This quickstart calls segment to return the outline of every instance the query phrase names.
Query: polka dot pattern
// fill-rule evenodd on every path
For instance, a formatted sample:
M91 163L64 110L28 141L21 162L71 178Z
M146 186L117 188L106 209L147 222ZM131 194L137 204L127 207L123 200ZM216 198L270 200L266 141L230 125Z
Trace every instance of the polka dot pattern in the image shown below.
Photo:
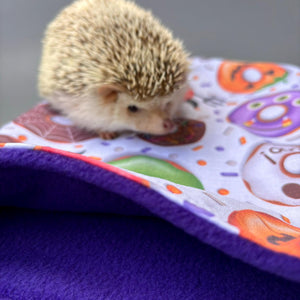
M218 190L218 193L223 196L225 196L229 195L230 192L226 189L222 188Z
M168 190L169 191L174 194L182 194L182 191L173 185L168 185L166 186Z

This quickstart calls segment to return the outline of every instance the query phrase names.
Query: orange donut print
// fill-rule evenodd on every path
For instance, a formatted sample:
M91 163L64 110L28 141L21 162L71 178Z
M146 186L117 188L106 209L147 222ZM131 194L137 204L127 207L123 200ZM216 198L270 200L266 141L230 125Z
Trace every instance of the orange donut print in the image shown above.
M287 75L287 71L278 65L273 63L261 62L255 62L229 61L225 61L220 65L217 76L219 84L224 90L234 93L252 93L257 91L267 86L272 85L279 81L283 80Z
M228 221L231 225L235 226L240 229L240 235L245 238L274 251L284 253L298 257L300 257L300 228L291 225L286 223L287 219L283 217L283 221L265 213L249 210L243 210L241 211L235 211L229 216Z

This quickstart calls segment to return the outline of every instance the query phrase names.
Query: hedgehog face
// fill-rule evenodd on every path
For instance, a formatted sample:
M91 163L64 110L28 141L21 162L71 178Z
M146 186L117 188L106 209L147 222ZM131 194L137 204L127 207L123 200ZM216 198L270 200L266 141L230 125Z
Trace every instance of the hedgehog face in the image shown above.
M162 135L174 132L176 129L175 123L172 121L174 118L181 102L183 98L182 95L182 90L180 90L167 97L159 97L143 101L137 101L125 93L120 93L115 103L114 116L113 122L115 126L120 128L122 130L126 129L149 134Z
M188 86L185 82L179 89L166 96L158 96L146 99L138 99L134 97L123 88L116 85L104 85L98 89L98 93L101 99L101 103L106 112L106 117L109 117L109 122L104 123L105 130L110 131L122 131L126 130L155 135L163 135L171 133L176 130L176 126L173 121L178 114L180 105L184 100L184 96L188 88ZM110 111L106 111L108 107Z

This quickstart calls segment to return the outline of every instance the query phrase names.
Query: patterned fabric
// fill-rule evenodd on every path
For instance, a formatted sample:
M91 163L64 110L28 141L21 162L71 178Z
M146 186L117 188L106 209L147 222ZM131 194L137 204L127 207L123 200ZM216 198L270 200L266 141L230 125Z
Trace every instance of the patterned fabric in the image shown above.
M192 61L189 77L191 89L186 96L187 105L200 112L203 118L195 120L181 120L178 131L170 135L159 137L142 134L125 134L114 140L105 141L88 132L84 132L75 127L70 121L49 108L45 101L0 129L0 147L9 148L23 148L54 153L84 161L125 177L141 184L163 195L165 200L174 203L198 217L209 221L225 231L242 237L273 251L300 258L300 69L294 66L283 64L228 61L220 59L207 59L196 57Z

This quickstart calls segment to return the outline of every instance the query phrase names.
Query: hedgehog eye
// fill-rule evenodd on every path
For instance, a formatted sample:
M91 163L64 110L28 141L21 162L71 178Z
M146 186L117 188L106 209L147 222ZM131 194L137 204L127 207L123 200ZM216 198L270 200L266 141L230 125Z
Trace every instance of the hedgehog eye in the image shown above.
M128 106L127 108L130 112L135 113L139 110L137 106L133 105Z

